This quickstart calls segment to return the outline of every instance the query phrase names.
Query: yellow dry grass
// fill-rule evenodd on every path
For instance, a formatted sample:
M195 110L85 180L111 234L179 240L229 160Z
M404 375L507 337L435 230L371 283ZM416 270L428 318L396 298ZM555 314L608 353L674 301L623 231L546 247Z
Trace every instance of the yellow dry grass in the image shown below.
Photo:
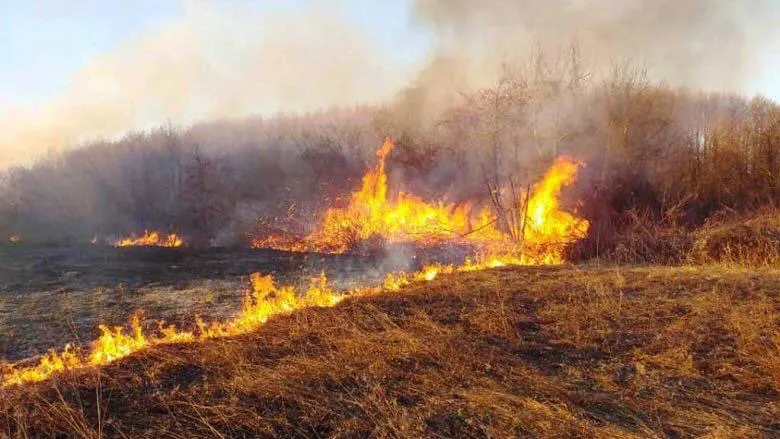
M19 437L404 437L769 437L780 434L778 395L780 391L780 271L720 267L628 268L562 267L558 268L512 268L446 275L429 282L414 283L397 292L347 300L332 309L308 309L272 320L255 332L230 338L152 348L103 369L74 372L43 383L0 390L0 436Z

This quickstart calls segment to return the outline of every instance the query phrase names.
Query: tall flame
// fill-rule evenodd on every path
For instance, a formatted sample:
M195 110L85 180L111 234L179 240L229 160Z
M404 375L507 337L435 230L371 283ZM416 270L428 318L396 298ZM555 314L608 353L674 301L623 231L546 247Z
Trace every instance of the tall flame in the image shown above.
M587 235L589 223L561 209L560 196L563 187L572 183L581 164L567 156L558 158L539 183L534 186L532 195L522 194L527 201L518 215L526 219L523 229L524 240L518 242L498 228L496 219L487 211L483 210L472 216L471 206L455 206L442 203L430 204L413 195L400 193L393 200L388 200L385 160L394 146L388 139L377 153L380 163L364 176L361 189L353 194L347 208L328 210L320 227L303 240L296 240L286 237L272 237L256 240L257 247L282 247L286 250L306 251L313 250L337 253L348 251L361 241L376 237L388 242L411 241L427 244L464 239L480 248L479 255L460 266L431 265L414 274L397 273L389 274L380 288L358 288L341 293L331 289L324 274L313 281L305 291L299 293L293 286L278 286L272 277L255 273L250 276L252 288L246 292L241 310L235 318L224 322L206 323L196 316L197 331L193 332L179 331L173 326L160 325L155 335L144 334L138 313L131 318L129 334L123 327L99 326L101 336L92 343L90 353L84 354L69 344L62 352L50 351L34 366L0 365L0 383L5 386L45 380L54 374L68 370L105 365L154 345L185 342L241 334L254 330L274 316L290 313L303 308L335 306L345 298L386 291L394 291L412 282L432 281L442 274L514 265L558 264L564 262L565 246ZM185 243L174 233L163 239L158 232L146 232L142 238L130 238L116 242L117 246L144 245L181 246Z
M587 220L578 218L560 208L560 196L563 187L572 184L575 180L577 171L581 164L569 157L563 156L558 158L548 170L543 178L533 189L533 194L528 201L526 222L524 236L525 249L524 256L528 263L549 265L565 263L564 252L566 246L587 236L589 225Z
M394 144L388 139L377 152L378 164L364 175L361 188L352 194L347 208L328 208L322 221L312 233L304 238L275 235L253 239L252 247L302 252L344 253L359 250L364 245L404 242L411 242L424 246L448 243L464 243L478 248L481 262L494 259L501 253L504 260L511 254L516 263L531 264L562 264L565 246L586 236L589 226L588 222L562 210L560 204L560 195L563 187L574 182L580 163L568 157L559 157L534 189L526 207L520 202L522 212L516 212L519 218L526 218L522 233L522 245L518 245L517 239L501 229L495 216L487 209L474 210L471 204L455 205L441 202L427 203L415 195L400 192L393 198L388 197L387 176L385 170L386 159ZM519 194L525 200L528 194Z
M388 243L413 242L423 245L433 245L460 240L467 235L470 241L488 240L500 235L487 211L482 211L473 216L471 204L457 205L440 202L428 203L415 195L400 192L392 199L388 199L387 176L385 170L386 158L395 145L388 138L377 152L378 164L364 175L361 188L352 194L348 206L344 208L332 208L327 210L321 224L308 236L302 239L274 235L253 240L252 248L270 248L289 251L313 251L338 254L356 250L366 243Z

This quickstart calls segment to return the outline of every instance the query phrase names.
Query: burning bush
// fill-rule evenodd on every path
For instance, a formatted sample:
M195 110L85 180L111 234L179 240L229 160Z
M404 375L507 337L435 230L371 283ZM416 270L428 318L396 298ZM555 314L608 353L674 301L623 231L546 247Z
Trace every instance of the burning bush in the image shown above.
M379 163L364 175L361 188L351 195L350 203L345 208L331 208L327 210L322 221L310 235L296 240L287 233L256 238L251 245L256 248L270 248L289 251L314 251L326 253L345 253L372 254L394 244L412 243L423 248L454 244L474 247L482 260L494 259L498 257L533 265L563 263L566 246L588 235L589 222L563 210L560 201L562 188L573 183L581 163L569 157L559 157L533 189L532 193L524 192L512 204L511 212L492 213L488 208L475 213L472 204L453 205L441 201L430 203L412 194L400 192L389 197L385 160L394 146L388 138L377 152ZM522 223L517 231L502 228L504 214L521 219Z

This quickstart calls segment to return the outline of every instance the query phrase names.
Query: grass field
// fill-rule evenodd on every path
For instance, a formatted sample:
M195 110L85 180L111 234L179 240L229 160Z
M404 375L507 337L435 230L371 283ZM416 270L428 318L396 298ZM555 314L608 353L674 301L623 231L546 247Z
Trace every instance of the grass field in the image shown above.
M155 328L158 319L182 327L193 326L193 316L197 314L207 321L228 318L239 309L251 272L270 274L286 284L305 284L324 271L334 283L334 288L347 288L354 283L380 282L385 270L407 270L406 266L345 255L309 255L260 250L235 249L173 249L140 247L119 249L100 246L5 246L0 243L0 360L15 361L37 356L52 348L62 348L66 343L81 342L86 344L98 336L98 324L125 325L132 313L143 310L147 329Z
M400 291L347 300L333 309L309 309L274 319L253 334L196 343L160 346L127 358L101 370L90 369L63 375L44 383L0 390L0 436L146 437L361 437L369 435L388 437L773 437L780 435L780 301L780 270L731 269L722 267L642 268L569 267L553 268L511 268L441 276L433 281L413 284Z

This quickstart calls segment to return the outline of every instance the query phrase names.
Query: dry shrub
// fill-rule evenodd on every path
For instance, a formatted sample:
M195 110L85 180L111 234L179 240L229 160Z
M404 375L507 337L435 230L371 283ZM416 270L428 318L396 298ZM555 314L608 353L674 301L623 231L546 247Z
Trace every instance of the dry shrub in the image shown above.
M631 210L622 215L621 224L615 234L609 250L599 255L604 260L619 264L641 264L648 263L666 265L676 265L684 262L691 246L690 235L686 228L680 226L674 221L657 221L647 214L641 214L634 210Z
M693 233L693 244L689 257L690 261L696 263L720 263L743 266L780 266L780 210L769 210L747 217L725 220L715 219Z
M637 233L629 233L620 235L617 240L617 244L611 259L620 264L642 263L667 264L678 264L682 262L690 243L685 231L659 227L646 228Z
M760 212L746 215L731 211L715 214L700 227L692 229L681 225L677 222L666 219L658 221L647 215L643 215L632 210L622 216L620 225L615 227L615 231L607 250L599 254L599 258L605 261L618 264L659 264L663 265L704 264L719 264L748 267L775 267L780 265L780 211L768 209Z
M357 233L351 233L349 238L345 241L347 242L348 253L368 256L381 255L387 247L387 243L383 236L377 234L373 234L362 240Z

